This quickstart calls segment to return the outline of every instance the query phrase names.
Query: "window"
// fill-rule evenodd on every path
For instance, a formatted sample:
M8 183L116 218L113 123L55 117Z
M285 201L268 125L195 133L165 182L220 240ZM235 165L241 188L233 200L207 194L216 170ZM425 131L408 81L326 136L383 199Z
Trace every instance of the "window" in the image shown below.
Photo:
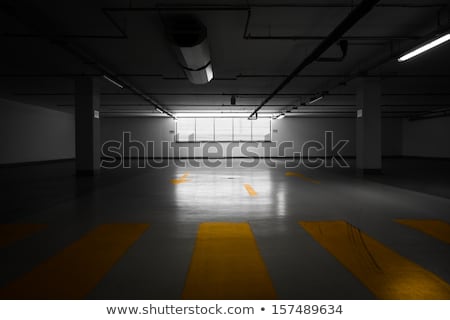
M234 128L234 135L233 140L236 141L252 141L252 122L257 120L249 120L245 118L235 118L234 120L233 118Z
M187 119L178 119L177 124L177 126L176 141L193 142L195 141L195 119L185 118Z
M245 118L181 118L177 120L176 133L176 142L191 142L214 141L271 141L271 119L267 118L262 118L255 120L249 120Z
M233 139L233 122L232 124L233 119L231 118L216 118L215 121L215 141L232 141Z
M196 141L214 141L214 119L212 118L197 118L199 119L195 119L196 123Z

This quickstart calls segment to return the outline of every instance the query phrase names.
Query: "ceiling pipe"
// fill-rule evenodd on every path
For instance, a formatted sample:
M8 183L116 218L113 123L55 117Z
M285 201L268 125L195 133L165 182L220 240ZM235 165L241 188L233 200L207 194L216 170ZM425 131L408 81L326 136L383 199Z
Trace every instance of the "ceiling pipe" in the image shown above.
M167 35L173 47L177 57L178 63L182 68L189 81L194 84L208 84L213 78L213 72L207 37L207 30L203 23L196 17L192 15L176 15L165 19L165 26Z
M354 9L350 13L329 35L328 37L321 42L311 54L307 56L277 88L250 114L249 119L255 116L260 109L265 105L285 87L290 82L296 77L296 75L309 65L315 61L329 48L337 41L341 40L341 37L372 9L380 0L364 0Z

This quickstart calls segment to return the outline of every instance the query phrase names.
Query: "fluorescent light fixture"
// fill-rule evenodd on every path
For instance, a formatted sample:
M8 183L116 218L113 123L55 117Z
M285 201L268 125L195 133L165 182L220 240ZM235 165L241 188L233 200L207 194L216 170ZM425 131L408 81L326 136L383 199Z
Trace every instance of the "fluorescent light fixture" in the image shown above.
M279 120L285 118L285 114L281 113L283 114L278 115L276 118L276 120Z
M398 62L404 62L425 52L446 42L450 40L450 33L441 36L431 41L421 45L405 54L398 59Z
M107 80L113 84L121 89L125 88L124 87L123 85L113 79L106 75L103 75L103 78Z
M161 109L157 108L155 108L157 111L163 114L164 113Z
M191 113L175 113L175 117L178 118L247 118L248 116L248 112L235 113L231 112L193 112ZM269 114L260 114L258 115L262 118L269 118L272 116Z
M315 98L314 98L308 102L310 103L308 104L312 104L319 101L319 100L323 99L323 96L319 96Z

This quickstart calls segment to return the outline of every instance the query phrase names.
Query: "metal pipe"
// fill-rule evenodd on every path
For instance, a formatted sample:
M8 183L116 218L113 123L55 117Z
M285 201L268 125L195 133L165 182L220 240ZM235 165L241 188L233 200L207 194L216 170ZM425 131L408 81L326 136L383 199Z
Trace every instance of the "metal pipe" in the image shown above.
M380 0L364 0L354 9L350 13L329 35L329 36L320 43L313 52L304 59L280 85L250 114L249 119L258 113L257 112L285 87L299 72L312 63L318 58L331 46L338 40L352 27L374 7Z

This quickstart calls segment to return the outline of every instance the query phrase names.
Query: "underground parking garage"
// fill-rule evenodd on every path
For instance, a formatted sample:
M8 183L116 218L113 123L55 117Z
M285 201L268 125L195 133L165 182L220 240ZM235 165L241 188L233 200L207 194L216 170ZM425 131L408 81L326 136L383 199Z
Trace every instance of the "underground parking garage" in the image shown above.
M159 299L232 300L294 299L299 300L448 300L450 296L450 108L450 9L447 1L386 0L338 1L148 1L20 1L3 1L0 8L2 42L0 76L0 173L2 185L0 225L0 298L4 300L96 300Z

